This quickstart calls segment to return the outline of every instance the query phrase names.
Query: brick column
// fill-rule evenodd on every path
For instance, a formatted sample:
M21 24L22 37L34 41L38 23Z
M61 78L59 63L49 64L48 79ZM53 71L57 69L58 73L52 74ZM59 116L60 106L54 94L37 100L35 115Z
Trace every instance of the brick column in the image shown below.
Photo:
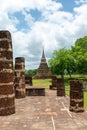
M83 83L81 81L77 80L71 80L70 83L70 111L79 112L83 112L84 110L84 103L83 90Z
M18 98L24 98L26 96L25 83L25 78L24 74L25 66L25 61L23 57L18 57L16 58L15 59L15 82L14 80L15 84L14 86L15 88L15 97Z
M25 76L25 83L31 86L33 85L32 81L32 77L30 76Z
M57 78L57 96L65 96L65 90L64 79L60 78Z
M14 94L13 79L13 57L12 44L11 35L9 31L0 31L0 116L4 116L9 115L15 113L15 109Z
M52 90L56 90L57 89L56 84L57 86L57 78L54 74L54 76L52 76L52 85L50 85L50 89Z

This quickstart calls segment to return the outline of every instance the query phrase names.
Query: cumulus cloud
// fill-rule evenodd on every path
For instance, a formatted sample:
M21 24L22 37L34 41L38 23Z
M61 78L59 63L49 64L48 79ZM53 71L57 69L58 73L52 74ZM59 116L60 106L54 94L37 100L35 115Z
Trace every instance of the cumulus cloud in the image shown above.
M44 46L47 59L48 59L52 56L52 52L57 49L59 49L63 47L69 48L70 46L74 44L75 40L80 37L87 35L87 8L86 0L75 0L76 4L81 4L73 8L73 12L67 12L63 10L63 6L61 3L57 2L54 0L24 0L14 0L16 1L8 0L1 0L0 3L0 30L7 29L11 32L12 36L13 48L13 52L14 60L16 56L21 56L25 57L26 68L29 69L37 68L40 62L42 50ZM35 11L37 10L37 14L34 12L34 15L32 15L32 11ZM20 15L15 15L16 12L16 14L18 13Z
M26 21L28 25L31 26L34 24L34 19L31 14L29 14L24 10L22 14L23 14L25 18L25 23Z
M87 0L75 0L75 2L77 5L82 4L83 4L87 3Z

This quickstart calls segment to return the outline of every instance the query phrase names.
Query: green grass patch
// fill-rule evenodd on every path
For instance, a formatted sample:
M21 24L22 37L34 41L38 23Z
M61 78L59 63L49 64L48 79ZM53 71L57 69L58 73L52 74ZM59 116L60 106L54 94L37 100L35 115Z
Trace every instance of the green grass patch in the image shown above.
M70 95L70 91L67 90L65 91L66 95L70 96L68 95Z
M51 81L53 80L50 79L33 79L33 86L41 86L47 88L45 89L49 89L49 85L51 85Z
M87 107L87 92L84 92L84 107Z

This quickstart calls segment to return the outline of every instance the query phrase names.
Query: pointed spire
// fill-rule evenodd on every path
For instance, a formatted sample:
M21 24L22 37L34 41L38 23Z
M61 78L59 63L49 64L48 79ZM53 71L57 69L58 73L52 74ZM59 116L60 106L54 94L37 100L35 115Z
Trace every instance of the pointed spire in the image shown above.
M43 47L42 58L45 58L44 48Z
M46 62L45 53L44 52L44 48L43 48L41 60L41 64L42 62L45 63Z

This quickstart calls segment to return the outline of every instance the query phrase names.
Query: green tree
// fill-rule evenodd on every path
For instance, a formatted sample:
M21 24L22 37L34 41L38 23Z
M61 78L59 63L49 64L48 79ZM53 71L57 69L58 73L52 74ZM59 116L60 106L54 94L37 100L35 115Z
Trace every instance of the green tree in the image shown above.
M76 72L76 69L75 60L73 56L73 54L71 50L67 50L65 58L67 59L65 59L66 65L67 74L70 76L71 79L71 75Z
M37 70L35 69L33 70L25 70L25 76L32 76L33 77L36 73Z
M87 74L87 36L85 36L85 37L77 39L75 43L75 46L72 46L72 52L75 60L77 73L83 74Z
M52 72L55 74L59 75L60 74L63 79L64 77L64 72L66 68L66 61L65 63L66 55L66 49L64 48L62 49L61 49L57 51L55 50L51 59L49 60L49 64Z
M71 74L74 73L75 69L75 61L71 50L68 50L64 48L57 51L54 51L52 58L49 60L49 64L52 72L55 74L59 75L60 74L63 79L64 77L65 72L67 74L71 77Z

